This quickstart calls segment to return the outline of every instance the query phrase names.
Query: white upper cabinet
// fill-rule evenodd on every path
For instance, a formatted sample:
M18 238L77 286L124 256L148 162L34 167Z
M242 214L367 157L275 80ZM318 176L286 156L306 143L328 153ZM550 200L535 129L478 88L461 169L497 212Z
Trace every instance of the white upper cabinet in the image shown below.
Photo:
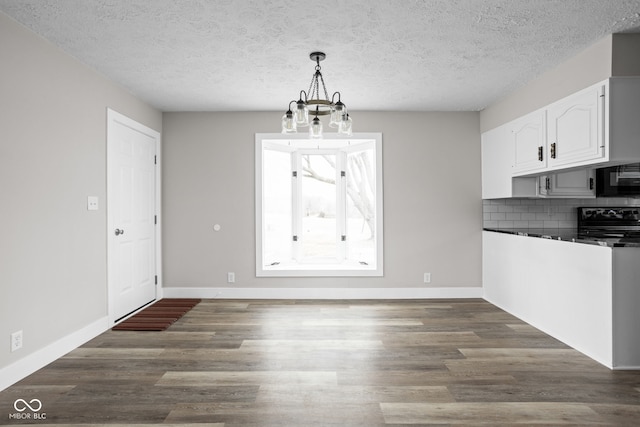
M512 177L512 164L514 156L514 147L511 136L510 129L506 124L482 134L481 139L482 181L482 199L491 199L517 197L535 197L537 189L537 179L532 177L522 178Z
M590 87L552 104L547 107L548 133L547 143L548 163L549 168L555 168L560 166L569 165L573 166L601 161L605 156L604 122L605 84L601 83Z
M539 110L522 117L513 121L508 124L510 144L513 148L512 168L512 172L515 176L520 173L528 173L543 170L547 167L546 142L545 110Z
M584 184L584 177L578 173L564 174L568 170L587 169L630 163L640 162L640 77L616 77L598 83L533 112L482 134L483 198L524 197L540 195L544 197L591 197L592 189ZM541 174L549 177L552 188L548 190L538 185L538 178ZM530 178L535 180L533 195Z

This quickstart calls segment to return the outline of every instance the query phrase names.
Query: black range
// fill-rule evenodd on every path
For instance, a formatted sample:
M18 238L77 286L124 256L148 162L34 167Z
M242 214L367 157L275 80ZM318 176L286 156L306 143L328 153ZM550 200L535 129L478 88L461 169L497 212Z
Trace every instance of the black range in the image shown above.
M635 242L640 243L640 207L577 207L578 223L578 237L588 239L619 239L619 243L630 242Z

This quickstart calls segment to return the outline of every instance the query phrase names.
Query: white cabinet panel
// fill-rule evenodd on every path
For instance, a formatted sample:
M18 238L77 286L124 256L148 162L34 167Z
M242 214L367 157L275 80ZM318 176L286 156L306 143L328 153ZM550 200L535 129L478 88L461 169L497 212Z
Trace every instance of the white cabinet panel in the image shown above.
M541 197L552 198L595 198L595 171L592 169L580 169L564 172L559 172L540 177L540 186L539 193Z
M640 248L634 247L608 247L483 231L483 286L485 299L610 368L629 369L640 369L640 335L637 331L640 320L640 289L638 285Z
M490 199L516 197L536 197L536 192L537 182L536 178L512 178L512 163L514 148L510 138L510 129L505 125L482 134L481 139L482 177L482 195L483 199Z
M574 165L578 163L592 160L599 161L604 158L604 108L605 84L597 84L552 104L547 108L548 130L548 164L550 168L562 165Z
M509 134L513 148L513 174L516 175L523 172L532 172L540 170L544 170L547 166L545 112L542 110L531 113L508 124Z
M608 367L613 367L612 318L612 248L484 231L483 236L483 283L485 299L548 334L569 345Z

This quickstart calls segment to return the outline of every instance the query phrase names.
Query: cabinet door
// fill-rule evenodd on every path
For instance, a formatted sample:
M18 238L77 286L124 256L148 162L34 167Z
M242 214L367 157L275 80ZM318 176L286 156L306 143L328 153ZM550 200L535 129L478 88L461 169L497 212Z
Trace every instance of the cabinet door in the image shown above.
M481 137L482 183L482 199L489 199L519 197L536 197L537 178L512 178L513 145L510 136L508 125L504 125L483 133Z
M513 175L519 175L545 169L547 165L546 152L546 127L545 112L541 110L529 114L509 123L510 136L514 151L513 164Z
M604 98L604 88L603 84L598 84L572 95L549 106L547 110L548 128L548 162L550 167L580 163L587 164L591 161L600 161L604 156L604 139L603 134L604 116L603 112Z
M591 169L580 169L564 172L560 172L540 177L540 196L550 198L595 198L595 171Z

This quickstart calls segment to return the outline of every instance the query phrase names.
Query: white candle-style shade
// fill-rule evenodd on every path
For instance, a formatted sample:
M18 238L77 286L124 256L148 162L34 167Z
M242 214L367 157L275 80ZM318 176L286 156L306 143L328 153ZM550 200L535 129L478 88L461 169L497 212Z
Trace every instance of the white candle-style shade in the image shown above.
M318 139L322 138L322 134L323 128L322 122L317 118L319 117L315 117L312 122L309 129L309 137L312 139Z
M343 119L340 123L339 130L338 128L338 133L349 136L353 135L352 134L352 120L348 114L343 115Z
M303 127L309 125L309 118L308 109L306 105L302 101L298 101L296 106L295 119L297 126Z
M344 115L346 114L346 109L344 105L339 100L331 110L329 126L335 128L339 128Z
M294 119L294 115L290 110L282 116L282 133L296 133L297 131L296 121Z

